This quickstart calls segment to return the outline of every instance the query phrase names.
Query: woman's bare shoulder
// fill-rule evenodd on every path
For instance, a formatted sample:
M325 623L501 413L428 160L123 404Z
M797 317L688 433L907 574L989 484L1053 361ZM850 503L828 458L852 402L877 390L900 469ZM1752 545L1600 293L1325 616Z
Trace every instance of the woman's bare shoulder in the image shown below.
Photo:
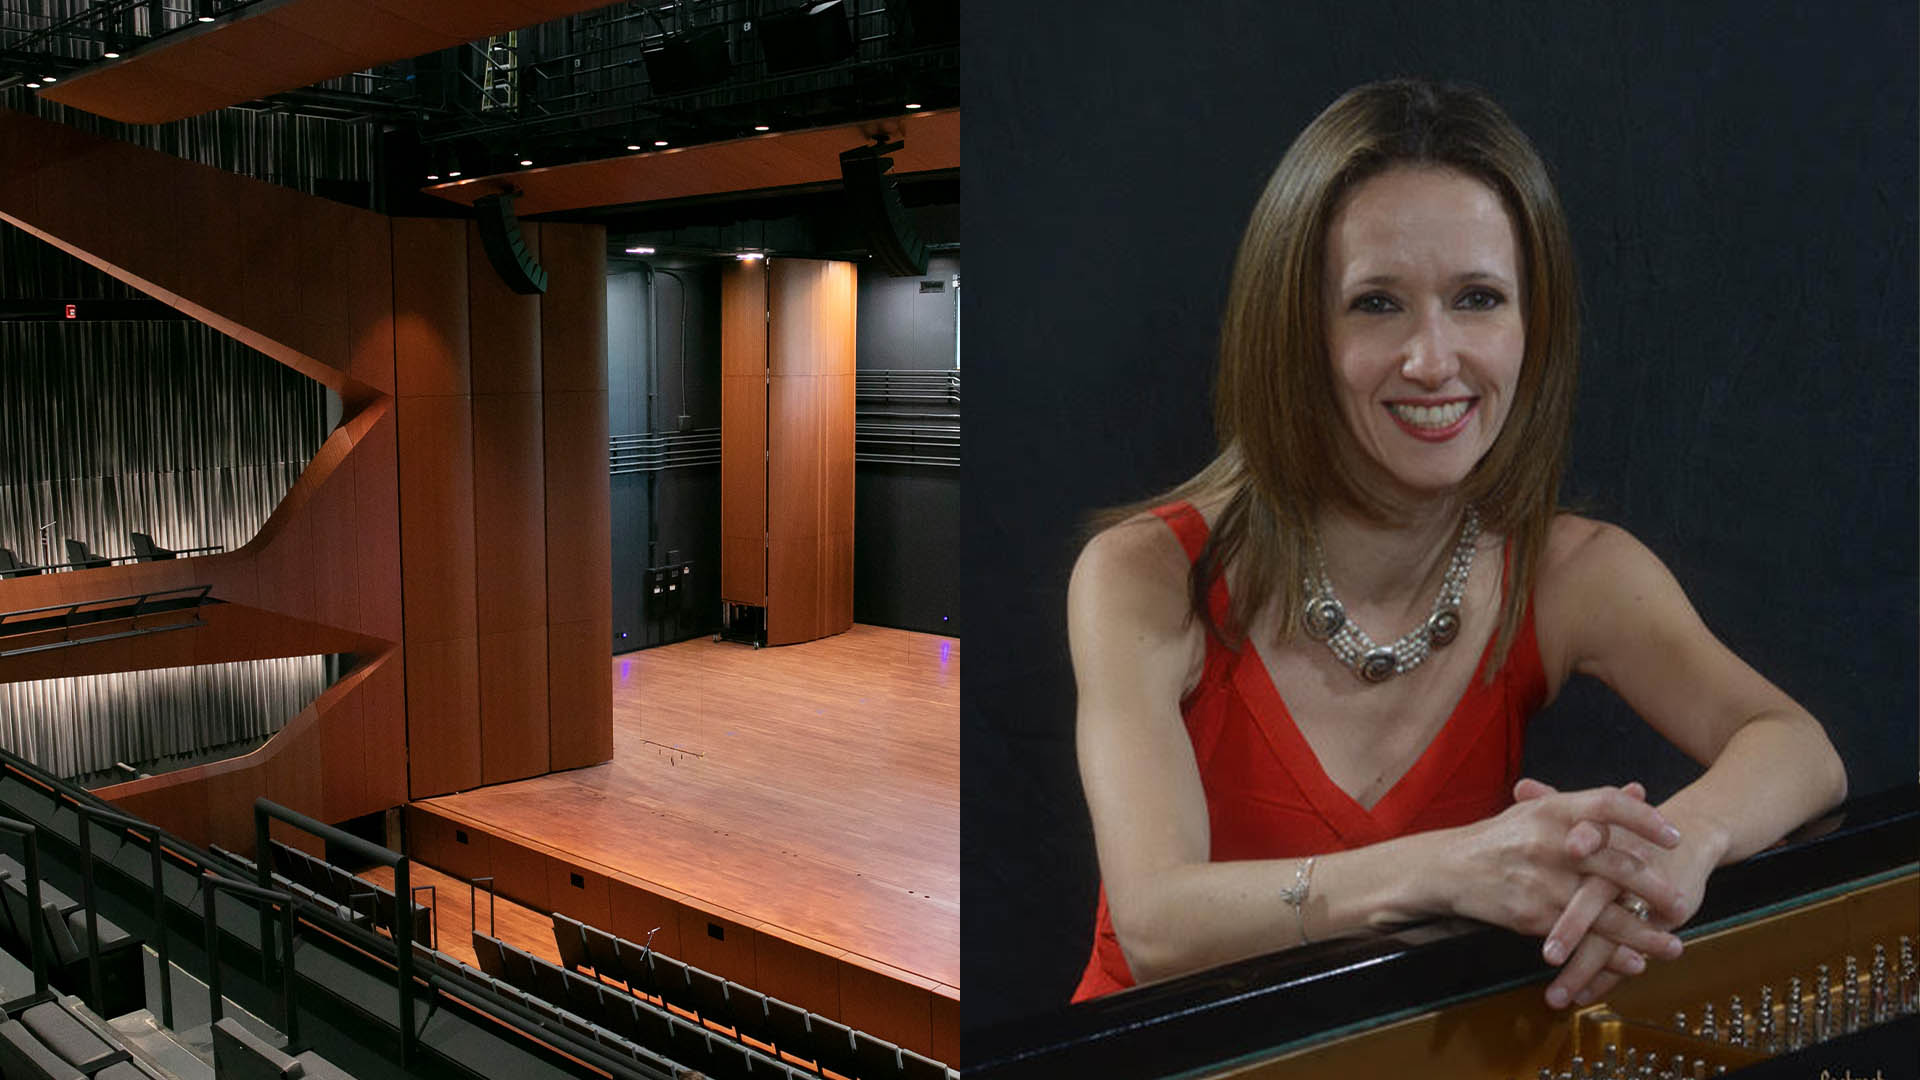
M1554 520L1549 530L1540 567L1541 586L1552 587L1573 583L1620 569L1623 561L1631 562L1651 555L1646 548L1626 530L1614 524L1571 513L1561 513Z
M1184 606L1190 565L1186 551L1169 525L1154 513L1142 512L1099 531L1085 544L1076 561L1070 593L1097 590L1101 595L1118 594L1146 601L1169 590Z

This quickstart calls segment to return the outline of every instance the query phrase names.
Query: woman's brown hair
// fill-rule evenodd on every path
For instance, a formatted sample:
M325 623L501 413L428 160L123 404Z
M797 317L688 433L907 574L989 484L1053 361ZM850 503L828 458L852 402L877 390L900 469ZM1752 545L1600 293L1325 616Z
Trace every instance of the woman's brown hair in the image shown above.
M1557 502L1570 424L1578 351L1577 286L1569 233L1548 170L1529 140L1486 93L1472 87L1403 79L1363 85L1342 95L1303 130L1273 173L1249 221L1236 258L1222 329L1214 414L1221 452L1205 469L1170 492L1106 518L1113 521L1145 507L1179 499L1225 503L1192 576L1193 610L1227 641L1237 641L1267 605L1274 604L1281 639L1298 631L1316 510L1340 504L1377 521L1392 521L1392 508L1362 487L1344 453L1326 338L1323 289L1328 228L1346 195L1366 180L1398 166L1443 167L1477 178L1500 196L1517 232L1526 347L1512 410L1493 446L1465 480L1461 493L1479 509L1484 527L1509 537L1512 562L1490 676L1501 664L1523 617ZM1233 568L1232 610L1227 625L1213 625L1205 597L1213 579Z

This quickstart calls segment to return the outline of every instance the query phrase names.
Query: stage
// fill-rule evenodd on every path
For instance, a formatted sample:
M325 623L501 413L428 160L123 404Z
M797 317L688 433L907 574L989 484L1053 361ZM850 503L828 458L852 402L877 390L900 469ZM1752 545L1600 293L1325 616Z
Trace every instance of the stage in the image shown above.
M858 625L846 633L806 644L762 649L701 639L613 657L615 758L607 764L425 800L409 808L416 857L460 875L491 872L501 893L541 910L559 910L640 943L653 931L655 949L946 1061L957 1061L959 961L959 641L931 635Z

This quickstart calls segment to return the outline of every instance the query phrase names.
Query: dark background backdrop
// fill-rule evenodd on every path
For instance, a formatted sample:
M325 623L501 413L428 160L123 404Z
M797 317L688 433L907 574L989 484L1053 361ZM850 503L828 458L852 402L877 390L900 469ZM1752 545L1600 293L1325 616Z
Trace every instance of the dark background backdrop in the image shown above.
M974 272L963 306L971 387L962 544L969 654L962 696L965 1028L1052 1009L1068 997L1087 955L1098 871L1072 753L1073 694L1064 634L1064 587L1086 513L1169 487L1204 463L1214 449L1208 410L1217 323L1240 230L1266 178L1297 131L1348 87L1397 74L1462 79L1487 88L1537 144L1558 181L1580 258L1585 324L1568 502L1631 530L1667 562L1721 639L1827 723L1857 793L1915 781L1916 768L1916 364L1914 4L1219 3L1196 8L1127 2L1088 8L968 0L964 227ZM1698 773L1602 687L1578 679L1531 728L1529 773L1569 787L1643 779L1660 798Z

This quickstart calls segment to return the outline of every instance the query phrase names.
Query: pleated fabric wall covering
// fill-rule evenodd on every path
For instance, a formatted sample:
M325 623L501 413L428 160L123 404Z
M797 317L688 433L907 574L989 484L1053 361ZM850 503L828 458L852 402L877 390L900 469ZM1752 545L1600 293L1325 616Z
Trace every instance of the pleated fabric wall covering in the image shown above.
M140 768L157 760L270 736L306 707L326 688L325 657L301 657L46 680L0 685L0 744L59 776L71 778L110 769L117 760Z
M176 549L218 545L233 551L251 539L317 451L326 434L326 391L320 385L200 324L184 322L0 323L0 543L26 562L45 563L39 527L51 521L52 562L66 562L62 539L73 536L108 557L131 554L130 531L147 532L160 546Z

